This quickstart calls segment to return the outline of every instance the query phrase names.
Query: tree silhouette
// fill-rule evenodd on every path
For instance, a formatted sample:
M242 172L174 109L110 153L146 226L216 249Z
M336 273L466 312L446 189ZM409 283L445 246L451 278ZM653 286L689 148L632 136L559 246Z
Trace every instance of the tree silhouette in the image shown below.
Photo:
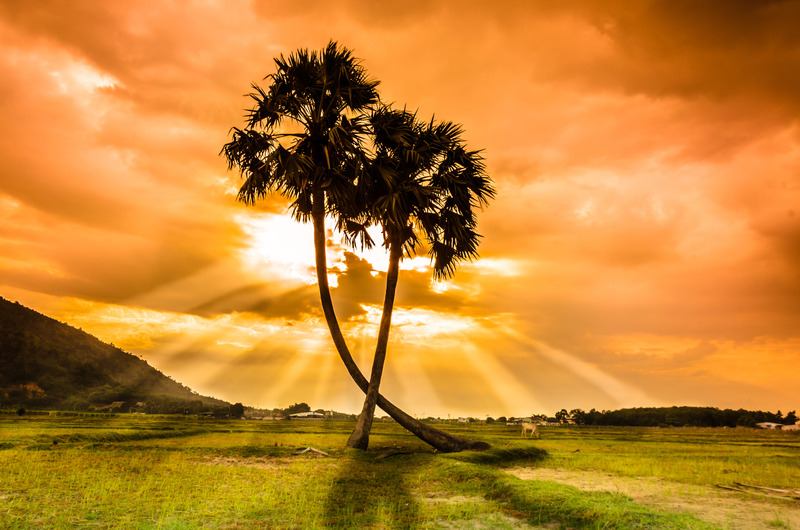
M238 402L230 406L230 416L234 418L241 418L244 414L244 407L242 403L238 403Z
M359 182L366 177L364 139L367 133L367 113L378 101L377 82L369 77L350 51L331 41L321 52L302 50L275 59L276 72L268 76L270 87L265 90L254 84L250 96L255 102L243 129L231 128L231 139L222 149L230 169L237 168L244 180L238 195L238 199L250 205L274 192L293 200L290 206L293 217L300 222L312 221L317 280L322 308L335 347L350 375L363 392L368 392L368 382L354 361L343 336L333 307L327 275L325 218L331 216L350 244L371 245L366 231L368 215L359 199ZM451 435L414 419L379 394L376 403L401 425L440 451L457 451L470 448L481 448L487 445Z
M426 245L433 261L434 278L447 278L453 275L458 262L477 257L476 208L482 207L496 192L485 172L481 156L477 151L467 151L461 138L461 128L453 123L419 122L414 114L381 105L371 113L370 119L375 153L367 165L368 178L359 180L359 194L368 223L381 225L384 240L383 245L390 251L383 310L369 384L361 414L347 445L356 448L366 449L385 362L400 261L417 253L421 243Z

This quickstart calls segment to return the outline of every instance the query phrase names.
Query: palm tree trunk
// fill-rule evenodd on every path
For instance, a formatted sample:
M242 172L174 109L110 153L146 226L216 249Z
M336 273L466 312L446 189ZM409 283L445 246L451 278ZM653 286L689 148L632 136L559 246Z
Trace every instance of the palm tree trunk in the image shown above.
M368 393L369 383L361 372L349 351L338 323L332 303L327 275L324 193L320 188L313 191L312 215L317 279L323 311L336 349L351 377L363 392ZM484 442L477 442L449 434L423 423L407 414L378 393L377 405L402 426L419 438L441 452L455 452L465 450L484 450L490 447Z
M390 253L389 266L387 272L385 297L376 348L369 382L363 407L355 428L347 443L347 447L356 448L366 450L368 446L370 433L379 392L386 355L392 315L399 272L399 263L402 256L402 245L395 238L390 245Z

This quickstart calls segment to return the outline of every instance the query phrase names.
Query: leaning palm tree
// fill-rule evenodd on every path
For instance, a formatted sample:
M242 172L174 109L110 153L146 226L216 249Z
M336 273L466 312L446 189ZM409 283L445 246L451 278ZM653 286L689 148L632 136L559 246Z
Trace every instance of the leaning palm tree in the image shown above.
M323 312L336 349L349 374L363 392L368 391L368 382L353 359L340 328L333 306L327 275L326 238L325 220L327 215L334 219L338 228L348 235L347 242L370 245L363 221L365 217L356 200L357 185L363 175L364 151L362 145L367 130L366 111L378 101L377 81L371 79L349 50L332 41L322 52L303 50L275 59L276 72L267 77L271 84L266 91L255 84L250 97L256 102L247 115L244 129L232 128L231 139L222 149L230 169L237 168L244 180L237 198L250 206L273 192L289 198L292 217L301 222L312 221L317 280ZM416 420L379 394L377 404L401 425L440 451L449 452L481 447L485 445L448 434Z
M478 241L475 210L485 205L495 194L494 186L487 175L479 152L465 150L460 127L449 122L436 124L433 120L426 124L419 122L414 114L381 105L370 116L375 154L368 166L369 179L360 179L358 186L367 221L380 224L389 256L384 303L370 379L363 407L356 426L347 443L349 447L366 449L375 408L378 402L379 388L386 356L400 262L403 258L415 255L421 243L425 243L432 258L434 279L444 279L452 276L459 262L476 258Z

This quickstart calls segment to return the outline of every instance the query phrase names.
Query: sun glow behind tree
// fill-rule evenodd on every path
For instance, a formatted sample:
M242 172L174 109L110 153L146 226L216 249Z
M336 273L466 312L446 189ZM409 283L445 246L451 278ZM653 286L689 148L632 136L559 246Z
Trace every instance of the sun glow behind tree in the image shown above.
M252 285L268 282L274 294L313 284L313 257L305 245L295 244L310 237L310 227L295 223L286 215L239 211L235 218L240 229L239 250L231 259L137 296L134 306L96 303L75 299L61 304L60 318L121 347L143 356L155 366L202 393L215 392L222 398L270 408L291 402L318 400L331 408L356 413L361 397L336 381L342 376L319 315L291 321L279 316L266 316L243 309L232 314L184 313L146 309L140 305L159 305L159 300L181 294L186 311L237 291L253 292L256 302L265 295ZM494 415L515 414L557 406L557 402L514 365L514 360L546 346L519 333L520 323L503 315L479 319L441 308L417 308L400 305L395 309L393 334L391 340L393 355L387 362L386 393L413 404L410 410L417 414L475 414L470 407L480 405ZM423 256L404 262L406 271L416 271L426 278L422 286L433 296L459 293L468 298L479 295L471 284L472 275L499 274L513 278L525 264L482 257L464 267L463 277L441 282L430 281L430 261ZM542 358L621 406L637 404L641 396L622 386L598 367L587 368L573 355L550 348ZM363 313L342 324L346 335L353 338L353 353L362 370L368 371L380 314L380 297L362 305ZM330 279L333 287L340 276L348 272L340 233L329 232ZM434 382L451 376L483 390L471 398L463 393L449 398ZM386 258L382 248L348 250L371 265L371 278L385 272ZM222 270L236 270L238 280L221 281ZM392 372L408 374L407 382L394 376ZM451 364L458 358L460 367L453 372ZM266 386L258 373L267 373Z

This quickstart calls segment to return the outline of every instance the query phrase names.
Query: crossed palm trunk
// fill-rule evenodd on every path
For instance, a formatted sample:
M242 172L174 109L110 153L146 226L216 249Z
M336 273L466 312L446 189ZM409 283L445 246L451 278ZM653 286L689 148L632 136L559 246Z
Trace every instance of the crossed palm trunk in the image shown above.
M386 281L386 289L376 348L368 387L362 411L358 418L356 426L346 445L352 448L367 449L376 405L385 361L396 289L399 273L399 263L402 256L402 246L396 238L390 244L390 258Z
M424 423L412 417L400 409L379 393L379 386L386 353L391 315L399 267L399 255L390 265L390 271L387 275L387 289L375 361L373 365L371 381L367 381L352 357L340 328L333 306L327 276L326 236L325 225L324 192L318 188L313 191L312 214L314 238L316 273L323 312L335 346L339 355L352 379L367 396L364 408L371 407L372 413L360 415L359 424L348 442L348 446L366 449L375 405L379 407L402 426L419 438L441 452L456 452L464 450L484 450L490 447L484 442L474 441L449 434ZM360 445L349 445L351 440ZM391 258L396 252L393 245Z

